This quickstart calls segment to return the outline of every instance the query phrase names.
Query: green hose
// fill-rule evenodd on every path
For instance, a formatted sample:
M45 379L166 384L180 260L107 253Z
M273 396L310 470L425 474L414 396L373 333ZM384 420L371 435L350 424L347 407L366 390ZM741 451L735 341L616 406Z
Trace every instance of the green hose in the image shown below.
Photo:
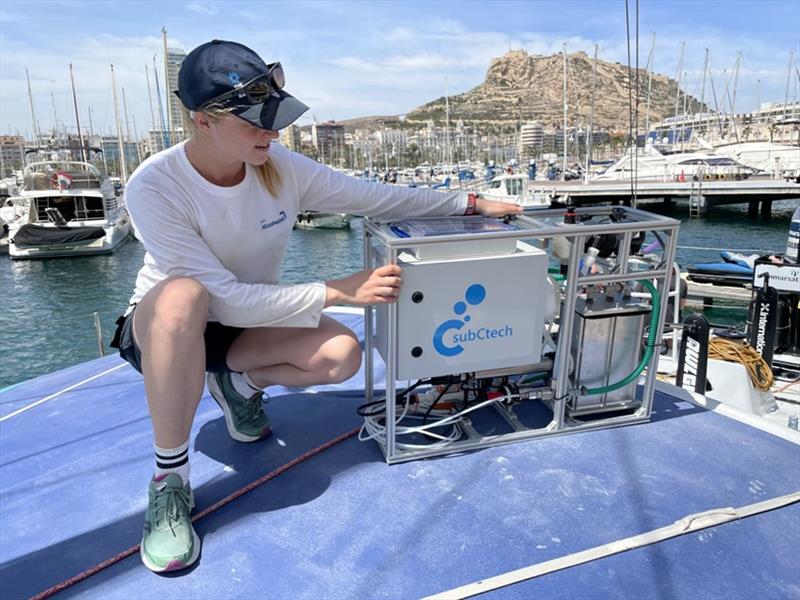
M657 333L658 324L660 313L660 297L657 291L651 282L647 280L639 280L640 284L647 289L651 297L652 307L650 325L646 348L641 361L634 371L618 382L597 388L583 389L582 392L585 395L597 395L617 390L626 386L637 379L642 372L653 355Z
M651 317L647 343L645 351L641 361L634 371L620 381L602 387L585 389L581 392L585 395L597 395L614 391L626 386L638 378L650 360L654 352L656 339L658 322L660 314L660 297L656 289L650 281L646 280L639 280L640 284L647 289L651 297L652 305ZM550 267L547 274L556 281L561 281L565 280L565 276L561 275L558 268Z

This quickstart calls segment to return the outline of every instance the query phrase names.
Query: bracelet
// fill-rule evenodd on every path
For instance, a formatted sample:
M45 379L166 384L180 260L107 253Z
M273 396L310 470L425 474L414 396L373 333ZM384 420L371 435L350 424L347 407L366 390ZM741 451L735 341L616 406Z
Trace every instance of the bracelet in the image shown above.
M468 216L476 214L476 209L477 195L473 194L474 193L469 193L467 197L467 205L464 215Z

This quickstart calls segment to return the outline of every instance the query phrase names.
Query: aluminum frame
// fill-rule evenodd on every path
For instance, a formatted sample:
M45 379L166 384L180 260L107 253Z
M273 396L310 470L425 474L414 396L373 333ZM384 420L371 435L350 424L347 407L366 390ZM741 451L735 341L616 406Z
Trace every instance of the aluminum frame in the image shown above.
M560 319L559 342L554 361L550 392L540 399L553 411L553 418L545 427L526 428L515 415L512 407L493 405L513 430L505 434L481 435L471 424L469 417L465 417L461 427L467 438L450 443L446 447L411 449L398 448L396 435L395 410L397 359L397 305L387 304L387 347L385 365L385 442L377 441L389 464L500 445L518 441L581 431L615 427L650 421L659 353L655 352L648 363L641 393L641 405L629 414L597 417L584 422L567 415L567 401L577 390L570 390L569 368L576 298L579 286L602 283L623 283L643 279L654 280L661 300L655 348L660 347L672 276L679 226L679 221L630 207L593 206L578 208L575 212L579 220L582 215L610 217L612 210L622 211L625 220L619 222L584 224L563 224L564 209L531 209L515 218L520 230L487 233L409 238L398 238L390 230L388 221L364 219L364 263L366 268L374 267L376 254L389 263L396 263L399 251L430 245L458 242L477 243L484 239L510 238L540 245L556 237L566 237L571 243ZM586 239L595 234L622 235L621 249L617 261L618 273L580 276L579 265ZM628 271L629 248L634 233L643 231L664 234L662 268L645 271ZM375 306L365 308L365 394L367 403L374 401Z

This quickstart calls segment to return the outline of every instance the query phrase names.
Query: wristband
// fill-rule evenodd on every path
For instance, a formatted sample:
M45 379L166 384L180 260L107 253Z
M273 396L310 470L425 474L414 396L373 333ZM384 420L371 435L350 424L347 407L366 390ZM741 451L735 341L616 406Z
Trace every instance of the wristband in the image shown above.
M467 205L464 215L468 216L476 214L476 207L477 197L474 193L469 193L467 199Z

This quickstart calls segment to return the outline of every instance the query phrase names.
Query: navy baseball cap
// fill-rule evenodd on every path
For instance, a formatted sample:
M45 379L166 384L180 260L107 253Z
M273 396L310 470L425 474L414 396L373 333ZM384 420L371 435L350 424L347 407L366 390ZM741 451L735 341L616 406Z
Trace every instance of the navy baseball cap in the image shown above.
M179 70L177 95L186 108L193 111L200 110L212 102L231 107L233 114L258 127L269 130L277 130L285 128L308 110L308 106L283 90L283 72L279 62L268 65L250 48L235 42L219 40L212 40L192 50L183 61ZM263 92L265 82L270 93L250 94L248 88L258 83ZM279 77L275 76L276 70L280 70Z

